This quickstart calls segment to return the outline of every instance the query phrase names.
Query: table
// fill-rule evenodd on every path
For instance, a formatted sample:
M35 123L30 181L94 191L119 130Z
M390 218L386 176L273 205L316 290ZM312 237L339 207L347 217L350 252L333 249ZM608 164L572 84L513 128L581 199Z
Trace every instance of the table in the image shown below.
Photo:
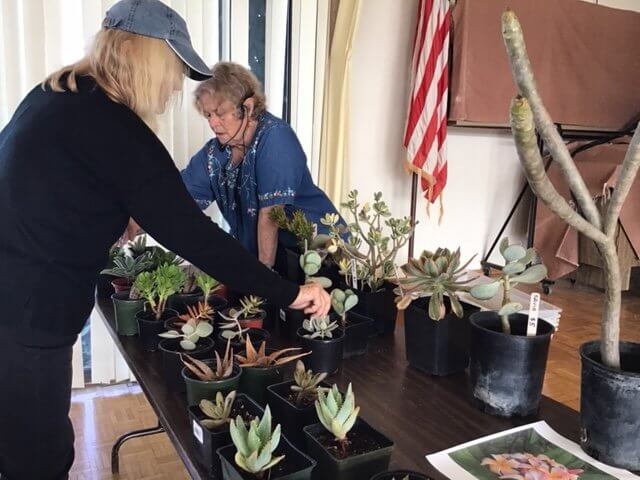
M437 480L447 480L425 460L426 455L490 434L538 420L544 420L559 433L574 441L579 439L579 421L577 412L547 397L542 398L539 416L528 419L502 419L482 413L470 404L466 373L441 378L428 376L409 367L405 361L404 330L399 323L394 336L371 338L368 355L345 360L339 373L328 379L337 383L344 391L350 381L353 385L356 403L361 406L361 417L395 441L395 446L390 467L410 469L426 473ZM163 379L160 352L148 353L143 351L137 337L121 337L116 334L112 302L108 299L98 299L96 306L117 346L136 378L158 418L161 428L151 429L153 434L164 429L193 479L207 479L207 474L196 462L191 428L184 394L172 392L166 387ZM274 343L280 346L287 345L277 331L273 335Z

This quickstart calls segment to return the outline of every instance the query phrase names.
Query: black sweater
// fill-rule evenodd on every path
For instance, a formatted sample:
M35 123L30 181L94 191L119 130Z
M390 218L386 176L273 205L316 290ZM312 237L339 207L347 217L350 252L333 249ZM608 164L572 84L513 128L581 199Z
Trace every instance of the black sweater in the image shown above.
M284 280L259 263L252 255L201 212L187 191L170 156L158 138L132 110L109 99L89 76L79 80L79 92L58 93L35 87L21 103L10 122L0 133L0 326L10 327L22 335L25 342L39 343L55 337L74 336L79 333L93 306L95 281L100 270L106 263L109 248L124 230L130 215L152 236L165 246L233 289L262 296L279 305L288 306L298 294L298 287Z

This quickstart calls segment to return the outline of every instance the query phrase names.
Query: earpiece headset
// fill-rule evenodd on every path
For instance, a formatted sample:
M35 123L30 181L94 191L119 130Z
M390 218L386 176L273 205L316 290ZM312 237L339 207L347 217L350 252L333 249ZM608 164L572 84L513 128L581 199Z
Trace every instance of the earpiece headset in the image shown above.
M242 136L244 141L244 134L248 125L248 121L244 122L245 117L248 109L244 102L255 94L251 91L244 96L237 106L239 110L239 117L241 121L240 125L232 137L226 142L224 144L220 143L218 147L220 151L224 151L231 141L236 138L241 129L243 129ZM237 146L239 148L246 149L246 145L242 144Z

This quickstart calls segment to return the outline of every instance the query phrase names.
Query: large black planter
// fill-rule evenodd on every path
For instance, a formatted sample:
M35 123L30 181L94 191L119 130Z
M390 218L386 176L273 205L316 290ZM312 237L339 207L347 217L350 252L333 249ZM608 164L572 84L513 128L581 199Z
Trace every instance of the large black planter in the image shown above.
M526 337L527 316L522 314L510 315L511 335L502 334L500 317L494 311L474 313L470 318L471 328L470 368L471 389L474 404L487 413L504 417L525 417L536 414L540 401L550 342L554 327L546 321L539 319L537 335Z
M358 419L346 438L365 437L374 440L380 448L363 454L351 456L344 459L339 459L326 449L318 439L324 435L330 435L321 423L315 424L304 428L309 455L316 460L318 464L313 475L314 480L369 480L373 475L387 470L394 445L392 441L369 425L363 419Z
M158 334L165 332L165 322L168 320L178 316L177 312L169 309L165 309L160 319L156 321L155 314L151 311L141 311L136 314L136 318L138 325L138 331L144 350L148 352L155 352L158 348L158 344L161 339Z
M116 329L119 335L130 336L138 335L138 326L136 318L136 314L144 308L145 300L143 299L139 299L133 300L129 299L129 291L115 293L111 296L114 307L114 313L116 324Z
M304 351L312 351L311 355L305 357L304 361L307 368L317 373L324 373L333 374L339 369L343 354L343 346L345 338L344 332L340 328L334 329L332 338L308 338L304 336L308 332L302 328L297 331L297 334Z
M200 338L196 345L196 349L189 351L184 351L180 345L180 338L171 338L167 339L162 339L159 343L158 347L162 354L162 358L164 378L171 391L184 392L186 388L182 373L184 366L181 360L181 354L187 354L192 357L198 359L211 359L214 355L214 343L212 339L208 338Z
M273 454L275 456L283 455L286 457L273 467L271 469L267 478L270 480L310 480L316 462L293 446L283 435L279 444ZM235 465L234 457L237 450L233 444L225 447L220 448L217 452L221 462L222 472L222 478L225 480L255 480L255 476L245 472Z
M267 403L269 404L275 422L281 424L283 432L292 443L304 451L306 447L305 437L303 431L303 427L317 423L318 419L314 404L297 406L295 403L290 401L289 398L292 393L291 386L295 384L294 380L272 385L267 388ZM327 388L332 387L328 384L322 382L321 386Z
M431 375L442 376L457 373L465 370L469 363L470 315L479 311L478 308L463 302L464 316L460 318L449 312L442 320L436 321L429 318L427 308L427 298L412 303L405 311L404 319L406 356L410 366ZM451 312L449 299L445 296L445 307Z
M406 476L410 480L432 480L432 478L420 473L412 471L402 470L396 470L394 471L384 472L374 475L370 480L403 480Z
M284 372L283 366L272 366L267 368L251 367L242 367L242 373L240 379L239 391L249 396L263 407L266 404L267 396L266 392L269 385L283 382Z
M594 458L606 464L631 470L640 470L640 343L620 342L621 369L617 370L607 367L601 363L600 342L594 341L582 345L580 351L582 363L581 398L581 445L584 451Z
M394 299L393 286L385 283L382 289L376 292L372 292L356 290L355 292L359 298L358 304L354 307L354 311L374 320L374 328L371 329L371 336L391 334L395 331L397 312L396 305Z
M348 311L346 315L347 322L345 330L345 338L343 346L343 359L366 354L368 348L369 338L374 327L374 320L370 318L352 311Z
M189 414L191 419L194 442L196 449L196 460L203 465L212 479L217 480L222 478L222 473L220 464L220 460L216 452L220 448L232 444L228 424L213 430L209 430L202 424L202 420L207 418L202 412L198 406L189 406ZM234 403L230 417L235 419L239 415L245 417L261 417L264 413L263 409L247 396L242 394L237 394Z
M186 388L187 401L188 405L198 405L202 399L207 399L215 402L216 395L219 391L225 396L230 392L238 388L241 372L240 367L234 363L231 375L228 377L220 380L204 381L196 377L190 370L185 367L182 370L181 374L184 380ZM215 360L203 360L208 365L215 371L216 365Z

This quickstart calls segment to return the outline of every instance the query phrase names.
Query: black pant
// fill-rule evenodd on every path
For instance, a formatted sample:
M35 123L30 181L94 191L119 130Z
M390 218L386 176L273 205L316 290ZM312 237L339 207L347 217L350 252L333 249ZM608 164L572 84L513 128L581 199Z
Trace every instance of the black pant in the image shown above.
M67 342L61 345L41 346L25 346L29 339L21 338L12 330L0 326L0 471L2 480L65 480L74 461L74 432L69 418L72 372L72 345Z

